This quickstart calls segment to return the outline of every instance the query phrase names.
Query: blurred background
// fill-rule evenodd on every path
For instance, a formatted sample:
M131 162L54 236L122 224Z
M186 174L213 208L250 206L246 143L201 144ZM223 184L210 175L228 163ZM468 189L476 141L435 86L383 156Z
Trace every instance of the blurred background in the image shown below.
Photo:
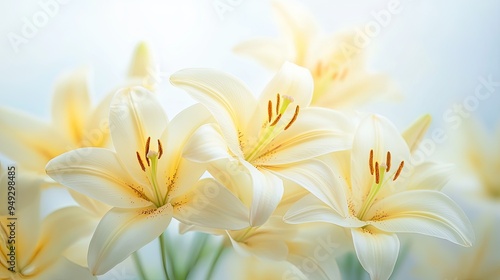
M152 0L66 1L46 0L26 1L0 0L0 105L27 111L40 118L49 120L52 91L56 80L62 73L86 66L92 70L92 92L95 103L124 80L133 50L139 41L147 41L151 46L160 70L160 95L170 117L193 102L186 94L170 85L168 76L179 69L190 67L207 67L220 69L241 78L257 95L274 73L264 68L252 59L238 56L231 51L239 42L258 37L275 37L280 35L268 0L202 0L168 1ZM399 100L388 102L384 100L372 102L358 109L383 114L391 119L401 130L422 114L429 113L434 118L429 132L443 129L448 137L443 141L435 144L431 157L437 155L460 166L464 158L450 147L460 147L459 139L473 132L469 130L463 134L464 126L470 119L476 119L484 127L485 135L493 135L500 122L500 2L494 0L474 1L432 1L428 0L396 1L385 0L367 1L308 0L299 2L311 11L327 34L364 28L369 23L377 20L377 13L398 2L400 11L392 16L376 35L371 37L366 47L368 69L391 77L403 97ZM466 208L470 217L480 220L486 210L477 210L475 205L456 195L452 187L447 191ZM477 145L491 148L492 165L500 161L499 139ZM480 179L467 183L470 178L455 177L454 185L481 184ZM478 99L477 88L488 96ZM500 162L496 170L500 173Z

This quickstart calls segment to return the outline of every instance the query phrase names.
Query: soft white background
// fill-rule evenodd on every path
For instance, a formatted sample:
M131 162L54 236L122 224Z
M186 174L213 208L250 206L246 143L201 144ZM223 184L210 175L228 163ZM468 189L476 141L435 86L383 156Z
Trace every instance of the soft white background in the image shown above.
M40 4L49 0L26 1L0 0L0 104L28 111L42 118L49 119L52 89L56 78L62 73L85 65L93 70L93 96L95 102L124 79L130 56L138 41L145 40L153 46L161 70L165 75L160 90L168 114L172 115L192 102L183 92L172 87L167 80L169 74L186 67L213 67L232 73L246 82L257 94L273 74L250 59L238 57L231 52L233 46L246 39L265 36L278 36L278 31L273 20L269 2L265 0L218 0L223 3L230 2L237 3L233 10L219 16L213 7L215 0L156 1L120 0L98 1L71 1L59 6L59 10L16 52L9 41L9 33L21 34L25 18L30 21L35 14L43 10ZM491 0L475 1L445 1L415 0L401 2L401 12L392 16L390 23L370 41L367 51L369 55L368 67L374 71L386 73L392 77L404 96L403 101L390 103L376 102L365 108L388 116L401 128L423 113L431 113L434 120L432 130L450 125L442 118L445 112L453 109L453 104L462 104L467 97L473 95L479 78L491 76L494 81L500 81L500 1ZM327 33L354 28L362 28L375 18L372 14L387 8L388 0L366 1L342 1L310 0L301 2L314 13ZM474 112L489 128L495 127L500 120L500 86L489 99L480 102Z
M39 2L49 0L27 1L0 0L0 99L2 104L28 110L40 116L48 116L53 83L60 73L82 66L89 66L93 69L95 96L100 96L118 84L125 74L131 52L138 40L146 40L153 45L162 71L167 75L185 67L212 67L224 70L239 76L258 92L273 74L252 61L232 54L231 49L237 42L254 37L278 35L268 0L231 0L238 4L220 18L213 6L216 0L158 1L81 1L69 0L67 4L59 5L59 11L24 44L15 52L8 39L8 34L12 32L20 35L24 17L31 21L33 16L42 9ZM405 95L403 102L374 107L374 109L389 116L401 127L422 113L429 112L433 114L436 126L444 122L441 115L455 103L462 103L465 97L474 93L479 77L492 75L493 80L500 81L500 3L494 0L474 1L414 1L401 1L401 12L393 16L388 26L372 39L368 47L370 69L391 75ZM373 18L373 13L387 8L388 0L368 1L313 1L302 1L318 18L326 32L364 27ZM475 113L482 115L490 125L499 120L500 88L487 102L482 102ZM165 79L162 89L171 101L189 101Z

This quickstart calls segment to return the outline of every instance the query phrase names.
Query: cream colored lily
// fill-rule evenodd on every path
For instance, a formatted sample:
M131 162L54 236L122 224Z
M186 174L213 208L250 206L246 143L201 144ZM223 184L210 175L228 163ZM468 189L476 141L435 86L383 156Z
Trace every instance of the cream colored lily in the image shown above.
M496 200L500 199L500 179L498 175L500 171L500 123L497 124L496 131L492 132L487 132L483 125L476 120L470 120L464 124L459 137L462 141L461 145L454 154L459 156L466 168L472 172L471 174L479 181L480 191L486 197Z
M82 69L71 73L61 78L56 85L52 102L52 121L47 123L40 120L23 112L4 107L0 108L0 152L14 160L24 172L29 171L45 177L45 166L49 160L67 151L81 147L105 147L109 141L108 114L110 101L113 93L108 94L96 107L92 108L88 83L87 71ZM131 63L130 73L126 85L132 85L152 86L149 78L155 70L147 45L140 43L137 48Z
M308 190L312 193L293 205L284 218L288 223L325 222L339 225L350 230L355 250L361 264L373 279L388 279L392 272L399 253L399 240L396 233L417 233L445 239L463 246L471 246L474 238L473 230L468 219L460 208L447 196L437 190L446 182L442 180L427 180L427 175L436 176L430 165L419 165L414 168L408 164L410 160L410 152L407 144L394 126L386 119L377 115L372 115L365 118L360 124L356 132L351 153L336 154L336 159L322 166L317 164L316 169L322 170L323 175L316 185Z
M200 127L188 145L189 149L184 155L193 161L211 163L209 170L214 176L219 176L213 173L220 173L228 177L238 177L238 183L229 188L251 209L250 218L251 227L264 224L280 202L283 192L282 177L301 184L314 184L314 174L303 169L303 162L318 156L331 152L350 148L350 131L352 127L347 119L341 114L329 109L308 107L312 97L312 79L307 69L286 62L266 88L257 100L241 81L225 73L207 69L186 69L173 74L170 79L173 84L184 89L211 112L219 125L210 124Z
M16 172L15 201L9 200L3 194L8 194L8 176L1 176L7 173L6 168L2 167L0 178L0 185L2 189L2 201L8 201L13 202L14 211L5 213L9 204L3 202L0 217L0 279L10 279L14 280L29 279L45 280L60 279L65 279L70 275L76 279L95 279L86 268L81 267L67 260L63 255L65 249L82 237L90 233L92 229L89 226L88 216L80 209L76 207L63 208L52 213L42 220L40 218L40 188L41 182L39 178L28 175L24 175L20 172Z
M170 222L171 218L179 212L183 213L182 217L189 222L196 223L197 218L210 223L215 227L223 228L230 222L219 220L219 205L224 203L232 207L230 192L217 184L211 184L210 179L198 180L206 169L204 165L188 161L181 156L185 144L198 127L210 120L210 114L199 104L185 110L169 122L153 93L143 88L136 87L122 90L116 93L112 101L110 111L110 129L115 151L101 148L83 148L68 152L50 161L46 168L47 174L59 183L114 207L100 221L90 243L88 258L89 267L94 275L103 274L122 261L132 253L162 234ZM235 207L231 214L237 217L242 214ZM247 224L229 224L236 227L243 227ZM193 216L189 213L202 213Z
M314 91L312 105L333 108L353 108L371 99L385 95L394 95L395 91L391 88L389 78L380 74L371 74L365 69L364 46L355 43L355 33L330 36L324 35L315 19L304 7L292 1L281 1L273 0L272 6L280 29L284 38L270 38L254 39L240 44L235 47L235 52L243 55L247 55L257 60L262 64L274 70L279 68L286 61L291 61L310 70L314 80Z

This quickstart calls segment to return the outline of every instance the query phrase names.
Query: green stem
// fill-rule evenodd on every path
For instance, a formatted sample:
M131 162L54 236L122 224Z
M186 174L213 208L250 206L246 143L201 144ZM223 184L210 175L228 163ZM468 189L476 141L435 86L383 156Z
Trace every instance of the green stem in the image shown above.
M183 272L181 280L182 279L187 279L191 271L195 270L194 269L202 258L203 253L207 244L208 234L200 233L196 236L201 238L195 238L198 242L192 246L196 248L197 249L191 251L195 257L191 259L190 263L186 266Z
M167 262L168 261L167 256L167 247L165 246L165 242L164 240L165 236L165 232L163 232L159 237L160 247L162 260L163 272L164 270L165 278L168 280L170 280L168 273Z
M224 243L225 242L221 242L221 243L215 256L209 271L207 275L207 280L211 279L217 265L218 261L220 258L225 248Z
M148 278L146 278L144 270L141 264L140 257L137 250L132 255L133 260L139 273L139 275L142 280L146 280Z

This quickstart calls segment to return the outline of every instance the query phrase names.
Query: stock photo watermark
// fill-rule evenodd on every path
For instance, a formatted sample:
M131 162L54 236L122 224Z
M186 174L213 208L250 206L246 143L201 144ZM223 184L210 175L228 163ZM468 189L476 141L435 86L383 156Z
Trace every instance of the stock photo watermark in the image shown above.
M18 32L9 32L7 36L11 46L15 53L19 52L21 46L28 43L30 39L33 39L38 33L42 29L49 23L50 19L56 17L60 10L62 5L65 5L72 0L42 0L38 2L39 9L35 12L29 17L21 17L22 25Z
M495 81L491 74L486 77L482 76L478 77L478 82L475 87L474 92L466 96L461 102L452 104L450 108L445 111L442 116L444 121L451 129L456 130L463 124L464 120L468 118L480 107L481 103L489 99L495 92L497 95L500 85L500 80ZM438 145L444 143L448 140L449 136L445 129L441 127L437 127L430 134L430 136L422 140L416 151L412 154L411 164L415 166L422 163L434 153Z
M383 29L389 26L392 21L394 16L402 12L403 8L399 0L392 0L387 3L386 8L378 11L371 11L369 15L373 18L364 24L363 28L359 27L355 29L355 35L352 43L342 42L340 48L343 54L347 58L351 58L356 55L371 44L373 39L378 36L379 36Z
M220 20L224 20L227 13L231 13L232 12L244 2L244 0L213 0L212 5Z

